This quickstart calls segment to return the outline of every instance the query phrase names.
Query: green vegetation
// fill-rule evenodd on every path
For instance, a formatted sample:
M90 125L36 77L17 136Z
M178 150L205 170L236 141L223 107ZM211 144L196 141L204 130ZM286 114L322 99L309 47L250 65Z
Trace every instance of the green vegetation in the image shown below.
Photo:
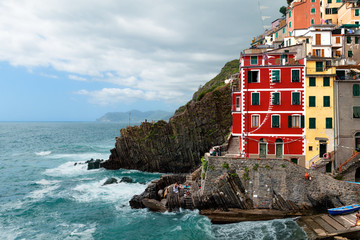
M227 163L223 163L222 166L223 168L228 169L229 169L229 164Z
M246 180L250 180L249 173L247 172L246 171L243 175L243 179Z
M339 172L334 178L338 180L342 180L343 178L343 174L342 176Z
M251 170L247 167L246 166L244 170L246 171L244 172L249 172Z
M284 164L282 164L281 167L284 168L287 166Z
M238 177L238 174L236 173L229 173L230 178L231 177L235 177L233 178Z
M272 169L271 168L269 165L267 165L264 167L268 170Z
M207 170L208 165L208 161L204 159L206 158L202 157L201 159L202 165L202 169L201 178L204 179L205 179L205 174Z
M257 171L259 167L259 164L256 164L253 166L253 170Z
M216 168L212 165L208 167L211 169L209 170L214 170Z
M286 16L286 8L287 7L283 6L279 9L279 11L282 15L283 17Z

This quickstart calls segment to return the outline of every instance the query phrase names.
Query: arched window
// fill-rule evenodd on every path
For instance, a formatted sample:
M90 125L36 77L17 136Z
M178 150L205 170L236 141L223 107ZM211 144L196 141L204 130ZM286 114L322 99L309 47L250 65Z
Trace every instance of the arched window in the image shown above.
M276 158L282 158L283 156L283 140L279 138L275 140L276 149L275 147Z

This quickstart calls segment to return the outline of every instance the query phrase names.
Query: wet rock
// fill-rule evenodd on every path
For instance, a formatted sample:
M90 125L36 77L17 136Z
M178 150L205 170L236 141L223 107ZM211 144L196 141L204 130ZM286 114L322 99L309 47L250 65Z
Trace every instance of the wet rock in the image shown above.
M84 162L88 164L88 166L87 170L98 169L101 167L101 163L105 160L101 159L95 159L97 160L91 159L91 160Z
M127 176L123 177L122 177L120 181L120 182L131 183L133 182L133 179L130 177L125 177Z
M146 207L150 209L149 210L157 212L163 212L167 211L167 209L161 202L154 199L150 199L146 198L142 200L142 204Z
M111 184L118 183L118 180L115 178L108 178L103 185L107 185Z

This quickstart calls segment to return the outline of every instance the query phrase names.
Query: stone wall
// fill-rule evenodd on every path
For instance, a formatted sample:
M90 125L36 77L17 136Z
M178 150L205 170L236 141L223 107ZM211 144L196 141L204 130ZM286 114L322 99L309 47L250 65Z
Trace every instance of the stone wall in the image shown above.
M229 175L238 176L245 190L244 194L238 193L239 198L247 198L252 201L254 208L262 208L277 209L279 203L278 198L282 198L286 204L292 205L291 208L297 208L302 209L313 208L318 205L325 208L327 207L346 205L360 202L360 186L336 180L330 176L320 173L315 170L309 170L285 160L260 160L220 157L212 157L207 154L208 166L204 180L202 180L202 195L212 195L221 188L222 182ZM311 180L305 179L305 172L310 175Z

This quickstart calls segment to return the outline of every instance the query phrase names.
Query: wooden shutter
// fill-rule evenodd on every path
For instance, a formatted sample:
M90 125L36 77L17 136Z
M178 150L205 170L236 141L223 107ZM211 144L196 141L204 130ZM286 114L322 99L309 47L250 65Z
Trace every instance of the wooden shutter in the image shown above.
M321 45L321 34L316 34L316 44L314 45Z
M328 129L332 129L332 118L326 118L326 128Z
M313 49L313 56L316 56L316 51L317 50Z
M316 118L309 118L309 128L311 129L315 129L316 127Z
M336 37L336 43L339 44L340 44L340 37Z
M324 49L322 49L321 52L322 57L324 57Z

